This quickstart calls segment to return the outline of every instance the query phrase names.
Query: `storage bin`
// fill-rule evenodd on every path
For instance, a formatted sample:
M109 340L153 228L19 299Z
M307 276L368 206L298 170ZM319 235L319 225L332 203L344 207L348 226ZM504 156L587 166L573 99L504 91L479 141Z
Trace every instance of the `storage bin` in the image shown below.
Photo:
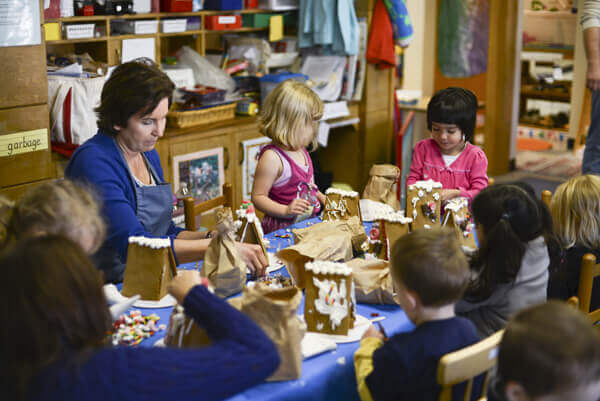
M157 33L158 29L158 20L111 20L111 34L152 34Z
M197 87L191 88L182 88L178 89L184 94L184 99L192 99L196 102L201 104L205 104L221 102L225 101L225 96L226 92L225 90L207 86L197 85Z
M565 45L572 46L575 42L577 23L577 16L569 11L557 11L553 12L547 11L537 11L525 10L523 18L523 35L526 39L526 42L531 42L560 45Z
M236 88L240 93L253 92L260 92L260 82L258 77L254 76L234 76L233 78L236 83Z
M271 53L269 58L267 59L266 66L267 68L271 68L286 67L292 65L299 54L298 52L288 52L286 53Z
M207 30L219 30L234 29L241 28L242 24L242 19L240 15L228 15L224 16L205 16L205 25Z
M204 10L242 10L242 0L205 0L204 5Z
M193 0L160 0L160 12L189 12L193 11Z
M263 28L268 27L270 23L270 19L273 14L266 14L259 13L257 14L244 14L242 17L243 26L246 27Z
M89 24L78 24L66 25L64 26L65 30L65 34L67 39L73 39L94 38L94 30L95 24L91 23Z
M259 0L259 8L263 9L276 10L280 11L281 10L291 10L299 8L299 0Z
M179 19L173 19L161 20L161 26L162 24L161 31L164 33L172 33L185 32L186 30L187 21L184 17Z
M177 109L177 104L174 103L167 115L167 123L169 127L182 128L199 125L212 123L235 118L235 112L236 104L234 101L233 103L220 106L211 107L198 110L186 111L181 111Z
M291 79L296 80L301 82L305 82L308 78L306 75L297 73L279 73L275 74L267 74L261 77L260 78L261 100L261 104L268 94L278 85L282 82L286 80Z

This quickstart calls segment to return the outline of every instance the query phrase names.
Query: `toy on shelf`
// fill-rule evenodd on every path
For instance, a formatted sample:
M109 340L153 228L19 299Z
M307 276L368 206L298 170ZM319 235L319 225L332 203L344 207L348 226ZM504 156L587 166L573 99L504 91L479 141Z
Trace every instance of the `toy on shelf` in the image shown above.
M354 285L352 279L352 269L344 263L324 261L313 261L305 264L306 278L306 292L304 316L307 326L307 331L328 334L347 335L349 329L354 327L355 312Z
M236 232L236 237L238 241L245 243L260 245L266 259L268 260L268 256L266 248L268 241L264 238L264 234L260 221L256 215L254 207L252 203L248 201L243 201L241 206L236 212L238 220L235 222Z
M410 231L409 225L413 222L412 218L405 217L403 212L396 212L392 213L387 213L377 216L369 233L369 252L375 254L379 259L390 260L390 248L396 240Z
M159 300L168 294L167 286L176 274L176 265L172 251L170 239L166 238L150 238L138 236L131 236L129 240L126 268L125 270L122 291L122 295L129 297L139 294L142 300Z
M448 201L445 206L445 213L442 226L453 227L457 230L462 245L471 250L475 250L477 247L474 234L474 225L471 221L471 216L468 209L468 200L463 197L455 198Z
M408 186L407 200L406 210L407 208L407 217L413 218L412 229L429 228L440 225L441 190L443 184L430 180L425 181L418 181L413 184Z
M346 220L354 216L358 216L362 225L362 217L360 209L360 198L358 192L352 191L347 191L335 188L328 188L325 193L327 197L326 203L324 208L323 217L323 221L332 220Z

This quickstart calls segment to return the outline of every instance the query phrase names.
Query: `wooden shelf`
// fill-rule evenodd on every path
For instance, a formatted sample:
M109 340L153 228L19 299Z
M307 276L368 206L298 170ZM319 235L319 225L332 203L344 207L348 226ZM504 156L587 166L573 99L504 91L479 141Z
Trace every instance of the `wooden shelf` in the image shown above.
M51 41L46 41L46 44L51 44L49 45L58 44L71 44L80 43L99 42L106 41L110 38L106 36L101 36L103 37L93 38L71 39L66 39ZM139 36L137 35L130 35L133 36Z
M206 35L207 34L223 34L230 33L249 32L255 32L264 31L268 30L268 27L259 28L249 27L242 27L242 28L223 30L205 30Z
M518 125L520 127L538 129L542 129L555 131L568 132L569 129L568 126L558 127L551 127L540 124L530 123L531 122L526 122L519 120Z
M192 35L196 35L201 34L206 31L202 30L187 30L189 31L174 33L160 33L159 36L164 37L179 36Z
M520 96L528 98L533 99L553 101L566 102L571 102L571 97L570 90L566 93L561 91L543 90L539 90L535 89L533 85L525 85L521 87Z

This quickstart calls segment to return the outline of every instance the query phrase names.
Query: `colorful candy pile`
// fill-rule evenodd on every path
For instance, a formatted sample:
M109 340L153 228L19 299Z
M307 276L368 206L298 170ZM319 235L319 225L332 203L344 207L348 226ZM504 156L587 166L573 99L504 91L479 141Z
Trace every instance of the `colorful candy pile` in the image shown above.
M158 331L166 330L166 325L164 324L157 325L156 322L161 318L154 313L144 317L139 310L133 310L128 313L122 315L113 323L112 341L113 345L123 345L134 346L139 344L143 339L148 338Z

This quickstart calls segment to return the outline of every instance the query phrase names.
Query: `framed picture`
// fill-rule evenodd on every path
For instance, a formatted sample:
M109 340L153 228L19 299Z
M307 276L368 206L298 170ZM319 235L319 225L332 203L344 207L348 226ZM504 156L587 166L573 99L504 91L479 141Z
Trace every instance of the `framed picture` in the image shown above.
M242 142L243 150L242 176L243 200L250 200L255 172L259 157L259 154L262 147L271 142L271 139L267 137L261 137L248 140Z
M190 195L200 201L207 201L222 195L222 187L224 183L224 152L222 147L186 154L173 156L174 180L174 188L176 193L182 185L186 185Z

